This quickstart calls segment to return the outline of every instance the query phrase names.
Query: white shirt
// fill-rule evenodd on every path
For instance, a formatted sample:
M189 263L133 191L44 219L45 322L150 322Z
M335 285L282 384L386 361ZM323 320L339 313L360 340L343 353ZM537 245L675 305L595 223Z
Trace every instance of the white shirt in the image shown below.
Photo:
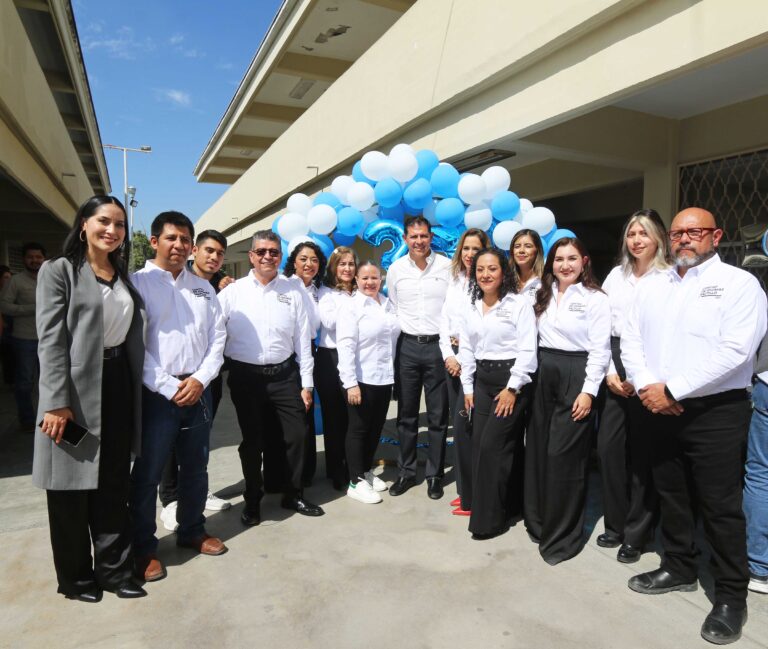
M602 292L585 288L581 282L569 286L557 304L558 284L555 280L552 287L553 294L548 309L538 318L539 347L570 351L588 351L585 380L581 391L596 396L610 360L610 329L611 321L608 297Z
M339 373L342 384L345 389L357 386L359 382L371 385L388 385L394 383L394 361L396 340L400 332L398 320L392 310L390 301L383 294L379 295L380 303L361 292L356 292L347 303L344 317L338 320L337 339L339 360L338 365Z
M295 282L304 292L305 297L304 304L310 327L312 340L316 337L321 324L318 306L318 287L312 282L308 287L298 276L294 275L287 279L289 279Z
M333 349L337 348L336 339L337 315L344 304L347 308L351 295L341 290L335 289L325 286L321 286L318 292L318 310L321 324L318 342L318 346Z
M125 340L131 324L134 308L134 300L121 278L116 277L113 285L97 280L97 282L101 290L103 301L103 316L104 348L109 348L121 345Z
M715 394L729 390L746 388L751 382L756 352L766 330L766 296L755 277L745 271L724 263L716 255L697 266L689 269L682 279L676 270L657 274L640 285L622 336L622 359L630 381L638 391L653 383L664 382L676 400Z
M541 286L541 279L536 276L532 276L521 289L520 294L526 298L533 307L536 301L536 295Z
M161 394L170 400L177 393L180 382L175 376L189 374L206 387L218 374L223 361L222 355L226 334L222 319L220 306L213 288L208 281L198 277L184 267L175 280L171 273L160 268L151 261L147 261L145 267L131 276L134 285L144 301L147 315L145 357L143 373L143 384L149 389Z
M537 326L533 308L524 296L517 294L508 294L483 314L483 301L479 299L471 306L462 322L459 339L460 343L459 359L462 367L461 380L465 394L473 394L473 384L477 360L508 360L515 359L515 364L510 370L510 377L506 387L518 390L531 381L531 376L536 370L538 365L536 356Z
M451 337L458 339L462 319L472 305L468 292L468 281L465 273L461 273L456 277L451 279L443 304L441 312L440 340L439 344L444 361L455 355L450 342Z
M312 334L305 307L305 292L294 281L279 275L266 285L262 285L251 270L247 276L228 285L219 294L227 335L224 354L228 357L241 362L257 365L269 365L282 363L295 353L301 376L302 387L310 389L314 386L312 377L314 364L311 352L311 340Z
M450 283L450 260L432 251L426 261L427 265L422 272L408 254L394 261L388 271L386 280L389 298L393 305L403 332L414 335L434 335L440 332L442 306Z

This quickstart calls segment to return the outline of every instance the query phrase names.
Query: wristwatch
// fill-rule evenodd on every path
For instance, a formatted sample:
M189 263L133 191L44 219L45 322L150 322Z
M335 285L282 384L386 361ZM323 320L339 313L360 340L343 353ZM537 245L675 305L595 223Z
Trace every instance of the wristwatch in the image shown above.
M518 396L520 392L520 390L509 387L507 387L507 390L513 394L513 395Z

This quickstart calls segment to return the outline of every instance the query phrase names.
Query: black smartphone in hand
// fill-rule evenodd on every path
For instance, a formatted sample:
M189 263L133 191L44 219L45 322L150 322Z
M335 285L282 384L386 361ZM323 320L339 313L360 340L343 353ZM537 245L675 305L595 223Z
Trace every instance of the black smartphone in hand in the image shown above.
M82 441L87 433L89 432L88 429L72 420L67 420L62 438L62 440L72 446L77 447ZM43 421L41 421L38 426L42 428Z

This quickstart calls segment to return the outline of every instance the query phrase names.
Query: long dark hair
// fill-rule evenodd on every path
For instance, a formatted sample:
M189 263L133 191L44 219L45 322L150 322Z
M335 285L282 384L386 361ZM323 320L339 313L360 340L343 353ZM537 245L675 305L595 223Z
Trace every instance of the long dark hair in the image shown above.
M527 235L532 240L537 252L535 260L532 269L534 275L540 278L543 273L545 256L542 241L540 236L535 230L529 229L521 229L512 238L509 251L512 270L514 277L516 286L520 289L522 288L522 281L520 277L517 264L514 260L514 246L517 240Z
M108 254L108 258L119 277L126 283L130 283L128 276L128 261L130 253L130 245L127 214L123 205L116 197L104 195L95 195L85 201L79 208L75 216L72 226L63 243L61 256L69 260L75 269L79 269L85 261L88 243L81 238L83 223L95 214L102 205L112 204L120 208L126 216L126 231L124 240L120 247Z
M582 258L586 258L582 271L575 283L581 282L586 289L597 291L602 291L592 272L591 259L585 246L578 238L570 237L563 237L552 244L546 260L542 277L542 287L537 291L534 309L535 313L538 318L548 309L552 296L552 288L555 278L553 270L554 259L558 249L568 245L574 246Z
M284 274L287 278L295 275L295 265L296 259L301 250L308 248L312 250L316 255L319 261L319 268L317 273L311 282L318 288L320 287L324 276L327 261L325 256L321 249L316 243L309 241L304 241L295 246L288 257L285 266Z
M512 272L510 263L506 255L501 249L494 247L486 247L481 250L474 256L469 275L469 279L468 292L474 305L477 299L482 299L484 294L477 282L476 275L477 261L481 256L489 254L497 258L502 272L502 280L499 290L499 300L503 299L508 293L517 293L517 289Z

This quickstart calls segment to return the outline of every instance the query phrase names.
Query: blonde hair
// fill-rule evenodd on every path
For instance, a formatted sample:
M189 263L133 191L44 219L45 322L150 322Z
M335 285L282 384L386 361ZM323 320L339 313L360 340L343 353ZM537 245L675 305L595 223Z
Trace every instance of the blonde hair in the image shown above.
M337 268L343 256L348 255L352 256L355 266L355 274L356 276L358 265L358 258L355 252L351 248L344 246L339 246L332 253L328 261L324 284L330 288L342 290L351 294L354 290L356 286L356 280L354 279L350 282L340 282L337 276Z
M481 249L489 248L491 246L490 239L487 233L477 228L471 228L462 233L451 261L451 273L453 278L457 278L461 274L465 272L461 252L467 238L473 236L478 238L481 243Z
M635 265L635 259L629 251L627 243L627 235L633 225L638 224L642 227L657 246L656 252L650 264L651 269L665 270L671 266L671 253L666 228L658 212L652 209L642 209L634 213L628 220L623 230L618 263L626 277L632 273Z

